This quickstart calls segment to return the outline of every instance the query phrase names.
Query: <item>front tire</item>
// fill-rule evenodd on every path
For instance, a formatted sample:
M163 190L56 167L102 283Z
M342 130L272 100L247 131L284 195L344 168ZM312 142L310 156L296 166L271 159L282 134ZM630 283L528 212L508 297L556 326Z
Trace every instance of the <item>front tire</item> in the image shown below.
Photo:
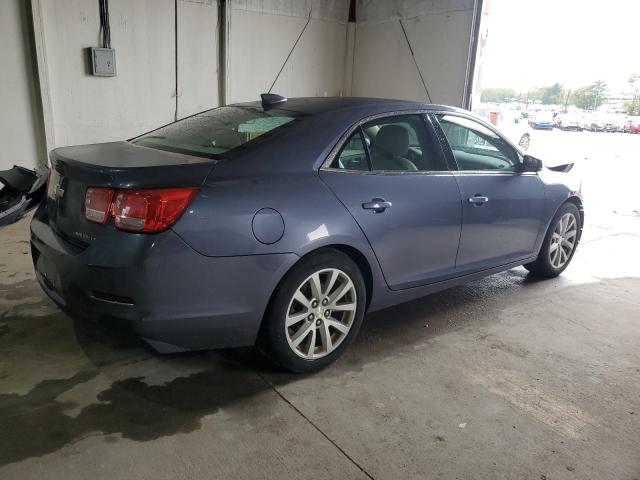
M573 203L565 203L558 211L554 217L546 234L538 257L534 262L525 265L523 266L533 274L547 278L557 277L566 269L572 259L578 244L581 230L581 221L578 209Z
M366 292L364 279L357 265L345 253L332 249L323 249L306 256L290 270L278 286L265 316L262 346L267 350L267 354L287 370L298 373L315 371L323 368L341 356L358 332L363 320L366 303Z

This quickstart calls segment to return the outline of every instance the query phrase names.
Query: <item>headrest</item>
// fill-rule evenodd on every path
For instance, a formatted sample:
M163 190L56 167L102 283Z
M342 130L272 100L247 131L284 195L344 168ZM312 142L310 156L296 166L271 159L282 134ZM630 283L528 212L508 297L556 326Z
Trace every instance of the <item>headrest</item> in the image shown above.
M409 137L408 132L404 127L397 125L386 125L381 127L375 138L374 145L375 153L396 156L403 156L407 154L409 146Z

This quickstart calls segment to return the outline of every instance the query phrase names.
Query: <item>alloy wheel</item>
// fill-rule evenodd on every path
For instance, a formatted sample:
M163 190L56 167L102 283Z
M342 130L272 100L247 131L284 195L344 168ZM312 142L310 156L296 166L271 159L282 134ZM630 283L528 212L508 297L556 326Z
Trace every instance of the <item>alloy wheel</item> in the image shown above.
M295 354L307 360L318 359L331 353L342 343L347 336L355 319L357 306L357 297L355 285L349 276L341 270L334 268L327 268L318 271L309 276L296 290L288 306L285 322L285 331L288 344Z
M572 213L565 213L560 219L555 226L550 245L549 252L549 256L550 262L554 268L559 269L563 267L568 262L575 247L577 238L577 221L575 217Z

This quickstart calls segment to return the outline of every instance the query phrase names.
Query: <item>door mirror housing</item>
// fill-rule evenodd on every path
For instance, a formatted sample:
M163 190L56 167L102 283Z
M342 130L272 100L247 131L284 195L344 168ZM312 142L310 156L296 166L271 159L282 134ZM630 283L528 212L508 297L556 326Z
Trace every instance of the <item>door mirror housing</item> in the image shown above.
M537 172L541 171L543 167L543 163L541 160L530 155L524 155L521 165L521 172Z

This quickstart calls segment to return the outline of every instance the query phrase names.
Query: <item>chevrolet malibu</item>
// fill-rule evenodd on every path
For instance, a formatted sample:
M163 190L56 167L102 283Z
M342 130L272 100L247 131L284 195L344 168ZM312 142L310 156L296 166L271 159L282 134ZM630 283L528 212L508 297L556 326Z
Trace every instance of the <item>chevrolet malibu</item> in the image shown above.
M128 141L53 149L46 196L31 222L31 248L37 279L48 296L73 318L88 318L133 331L159 352L257 345L285 369L300 372L320 369L340 356L357 334L366 313L521 265L540 277L556 277L569 265L582 234L583 210L579 185L572 185L570 166L544 168L541 161L523 154L490 125L460 109L403 101L356 98L286 98L271 94L256 102L225 106L194 115Z

